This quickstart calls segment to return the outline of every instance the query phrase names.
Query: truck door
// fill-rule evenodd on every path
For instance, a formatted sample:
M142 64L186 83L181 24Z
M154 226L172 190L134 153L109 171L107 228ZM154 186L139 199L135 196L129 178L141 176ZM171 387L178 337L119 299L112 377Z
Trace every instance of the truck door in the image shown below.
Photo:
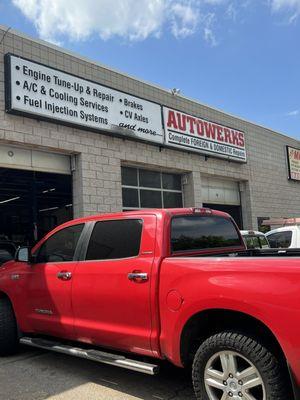
M27 289L28 289L26 301L28 309L28 321L34 331L39 333L43 333L60 337L73 338L74 330L74 323L71 299L71 292L73 276L76 264L75 257L76 250L78 247L79 239L83 230L84 224L80 224L66 227L56 232L47 239L35 253L35 261L30 267L27 277Z
M75 320L75 333L78 340L127 351L134 351L143 354L151 354L150 338L151 330L151 315L150 292L152 281L151 270L154 257L156 226L156 216L149 215L138 218L128 218L116 220L103 220L95 222L92 228L90 239L86 247L84 259L77 264L73 283L72 298Z

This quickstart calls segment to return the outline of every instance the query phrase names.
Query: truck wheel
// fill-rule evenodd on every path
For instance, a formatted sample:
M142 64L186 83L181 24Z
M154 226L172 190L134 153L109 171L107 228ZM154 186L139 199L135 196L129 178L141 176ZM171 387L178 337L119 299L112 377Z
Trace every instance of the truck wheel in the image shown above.
M16 352L18 348L18 333L16 321L13 309L9 299L5 298L0 298L0 356L4 356L12 354Z
M208 338L199 348L194 358L192 374L195 393L197 400L286 400L291 398L289 387L279 362L273 354L268 351L265 347L255 340L251 338L238 333L230 332L222 332Z

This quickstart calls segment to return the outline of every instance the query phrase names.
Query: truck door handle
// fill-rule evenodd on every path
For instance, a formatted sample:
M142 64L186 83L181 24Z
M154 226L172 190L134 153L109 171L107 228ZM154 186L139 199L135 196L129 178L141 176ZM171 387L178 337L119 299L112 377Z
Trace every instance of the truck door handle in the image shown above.
M72 273L67 271L61 271L57 273L57 278L65 281L70 280L72 277Z
M134 271L130 273L128 273L128 279L131 281L139 283L144 282L148 280L148 274L140 271Z

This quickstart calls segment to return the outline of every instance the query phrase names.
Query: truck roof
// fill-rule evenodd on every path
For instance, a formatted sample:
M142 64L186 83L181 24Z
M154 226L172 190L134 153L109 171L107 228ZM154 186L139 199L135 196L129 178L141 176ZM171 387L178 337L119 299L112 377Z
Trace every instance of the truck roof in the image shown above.
M77 224L100 220L102 218L106 220L109 219L115 219L127 217L132 217L144 215L155 215L159 217L179 215L204 215L217 216L222 217L227 219L231 219L230 215L224 212L216 210L212 210L208 208L195 208L192 207L188 208L178 208L156 209L142 209L131 211L127 211L111 213L101 213L89 216L87 216L71 220L61 224L46 234L41 240L47 239L50 235L63 228ZM41 242L39 240L33 249Z
M191 207L189 208L180 208L150 209L142 209L131 211L126 211L111 213L101 213L89 216L74 219L65 223L66 226L75 222L80 223L97 220L102 217L106 219L113 218L118 218L126 216L154 215L153 214L160 216L171 215L188 215L186 214L195 215L206 215L219 216L225 218L231 218L230 215L224 212L207 208L199 208Z
M297 231L300 230L300 226L298 225L285 225L287 226L278 227L280 228L273 229L266 233L266 236L270 236L268 235L273 234L279 232L293 231Z
M257 236L265 236L265 234L263 232L251 230L240 230L240 231L242 235Z

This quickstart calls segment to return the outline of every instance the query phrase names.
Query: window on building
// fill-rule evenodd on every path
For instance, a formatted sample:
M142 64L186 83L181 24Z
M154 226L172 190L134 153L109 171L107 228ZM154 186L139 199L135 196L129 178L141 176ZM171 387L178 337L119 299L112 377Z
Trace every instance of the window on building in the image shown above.
M267 240L268 238L269 243L271 248L287 248L291 245L292 237L292 231L282 231L284 232L279 232L268 235Z
M181 181L181 175L162 172L152 171L136 168L126 167L122 167L122 188L123 210L127 210L145 208L170 208L183 207L183 201Z
M241 240L231 220L222 218L215 216L211 216L207 217L203 216L185 216L183 217L179 217L173 218L171 226L171 246L173 252L179 251L200 250L211 248L221 248L235 246L241 246Z
M37 263L56 262L62 262L73 261L74 256L77 244L84 226L84 224L80 224L65 228L55 233L48 239L44 242L38 251L36 261Z
M130 220L124 220L102 221L97 222L93 230L86 255L86 260L96 260L117 259L133 257L139 254L142 230L142 221L129 219Z
M266 225L264 224L263 226L263 222L270 219L269 217L259 217L257 218L258 230L261 232L265 233L269 231L270 231L271 227L270 225Z

